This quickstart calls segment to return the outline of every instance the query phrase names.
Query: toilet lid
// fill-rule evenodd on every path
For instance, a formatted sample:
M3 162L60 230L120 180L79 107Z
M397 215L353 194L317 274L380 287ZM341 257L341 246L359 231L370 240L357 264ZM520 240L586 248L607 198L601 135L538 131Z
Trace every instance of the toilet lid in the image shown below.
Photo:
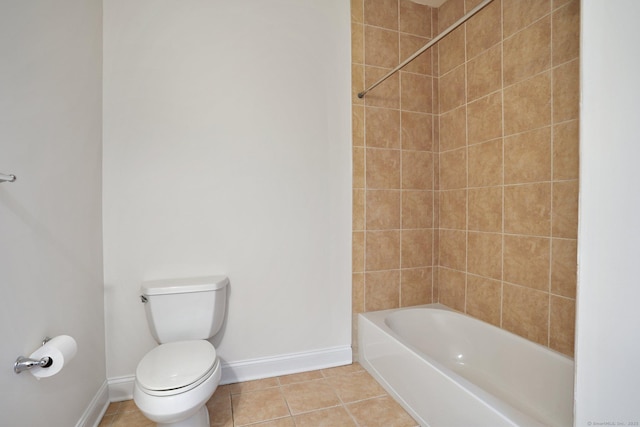
M209 372L215 364L216 358L216 352L214 346L207 340L189 340L162 344L147 353L137 366L136 373L136 379L141 386L147 389L156 391L169 390L185 387L197 381Z

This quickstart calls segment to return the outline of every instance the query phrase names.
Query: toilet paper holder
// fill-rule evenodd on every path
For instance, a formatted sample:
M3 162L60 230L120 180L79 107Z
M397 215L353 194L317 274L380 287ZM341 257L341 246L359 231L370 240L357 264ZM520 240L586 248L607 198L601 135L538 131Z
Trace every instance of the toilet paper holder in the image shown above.
M0 173L0 183L5 182L12 182L16 181L17 177L16 176L12 174L8 174Z
M44 357L39 360L19 356L16 360L14 364L14 372L17 374L35 367L47 368L51 366L53 362L52 358L47 356ZM42 343L43 346L52 339L49 337L45 337Z

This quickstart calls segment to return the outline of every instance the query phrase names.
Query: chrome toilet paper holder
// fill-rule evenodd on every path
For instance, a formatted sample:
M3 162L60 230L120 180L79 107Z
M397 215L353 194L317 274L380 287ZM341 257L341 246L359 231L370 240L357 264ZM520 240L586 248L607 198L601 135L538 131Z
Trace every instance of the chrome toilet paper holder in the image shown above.
M12 174L8 174L0 173L0 183L5 182L12 182L16 181L17 177L16 176Z
M24 371L29 370L35 367L47 368L52 366L53 362L52 358L47 356L44 357L39 360L19 356L16 360L14 364L14 371L17 375ZM43 346L52 339L48 337L45 337L42 343Z

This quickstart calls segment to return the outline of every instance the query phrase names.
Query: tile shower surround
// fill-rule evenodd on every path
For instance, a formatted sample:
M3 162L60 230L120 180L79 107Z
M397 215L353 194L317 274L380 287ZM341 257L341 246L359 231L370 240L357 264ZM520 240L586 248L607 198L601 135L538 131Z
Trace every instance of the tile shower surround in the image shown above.
M260 380L220 386L207 404L210 416L210 427L232 427L249 425L255 427L317 427L321 426L334 427L376 427L414 427L418 424L397 404L358 363L352 365ZM156 425L145 418L132 401L111 403L98 427L151 427Z
M433 302L434 250L437 233L434 212L437 152L434 143L434 133L437 127L436 105L434 96L437 86L432 50L427 52L361 99L357 98L357 93L375 81L432 38L434 23L430 8L408 1L352 1L353 172L353 310L355 327L358 312ZM356 335L354 331L353 347L356 352Z
M497 0L362 99L355 95L477 5L481 0L449 0L436 10L404 0L352 0L353 183L353 320L359 312L439 302L569 355L573 355L576 284L578 162L579 0Z

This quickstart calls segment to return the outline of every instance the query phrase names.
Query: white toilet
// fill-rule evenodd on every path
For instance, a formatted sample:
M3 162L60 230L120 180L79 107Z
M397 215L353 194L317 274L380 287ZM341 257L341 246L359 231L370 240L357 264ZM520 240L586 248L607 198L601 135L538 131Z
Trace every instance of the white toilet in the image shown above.
M214 347L208 340L219 331L223 323L226 304L226 292L229 281L224 275L197 278L143 282L141 290L148 322L152 335L160 345L146 354L137 366L133 397L136 405L145 416L160 426L183 427L209 427L209 418L206 403L217 389L221 376L221 366Z

